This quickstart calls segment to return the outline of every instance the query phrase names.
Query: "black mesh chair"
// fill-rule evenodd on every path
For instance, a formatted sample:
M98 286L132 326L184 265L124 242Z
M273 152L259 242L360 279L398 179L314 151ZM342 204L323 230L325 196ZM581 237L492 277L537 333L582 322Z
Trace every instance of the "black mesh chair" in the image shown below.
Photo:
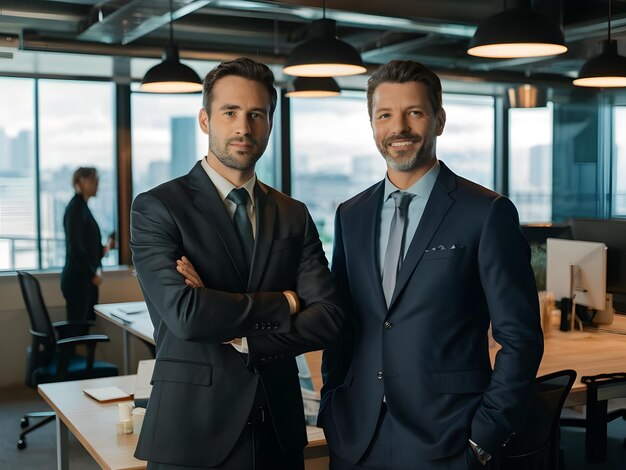
M17 273L25 304L30 318L32 343L27 352L27 361L26 384L35 388L41 383L55 382L114 376L118 375L118 368L110 363L93 359L97 343L109 341L109 337L104 335L87 335L67 338L66 332L78 324L65 321L52 324L41 293L39 282L30 273L18 271ZM26 445L25 435L55 419L54 413L50 411L25 414L21 421L22 430L17 445L18 449L24 449ZM86 356L75 354L78 345L86 346ZM41 418L37 423L30 425L30 419ZM82 326L90 326L94 323L89 323Z
M608 412L608 401L617 398L626 398L626 373L601 374L590 376L583 376L580 381L587 386L585 418L565 418L561 420L561 425L566 426L585 427L585 452L586 460L591 463L598 463L606 461L607 455L607 423L619 418L626 419L626 409L618 409ZM623 447L626 448L626 438L623 442Z
M564 370L536 378L533 394L527 407L525 424L513 437L506 447L501 458L500 468L508 470L556 470L563 467L560 457L560 414L566 398L576 378L576 372L572 370Z

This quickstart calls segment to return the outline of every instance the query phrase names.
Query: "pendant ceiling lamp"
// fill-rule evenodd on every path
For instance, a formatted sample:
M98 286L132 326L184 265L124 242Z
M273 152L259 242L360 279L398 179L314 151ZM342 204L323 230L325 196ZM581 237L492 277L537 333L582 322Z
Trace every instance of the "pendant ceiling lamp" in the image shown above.
M537 86L528 83L507 89L507 94L510 108L532 108L547 107L547 94L545 89L538 88Z
M173 31L172 0L170 0L170 17L169 28L170 40L168 45L164 50L162 57L163 61L147 71L141 83L140 90L153 93L192 93L202 91L202 82L197 74L194 70L180 62L179 57L178 47L173 40Z
M608 35L607 40L603 41L601 54L591 58L584 64L579 73L578 78L573 81L573 85L587 87L626 87L626 57L619 55L617 48L617 42L611 39L611 1L609 0L608 23Z
M488 18L480 24L470 42L467 53L473 56L489 58L518 58L550 56L565 53L567 49L561 28L548 17L532 9L529 0L527 0L522 7L505 10Z
M336 81L331 77L297 77L289 83L285 96L292 98L313 98L339 96L341 92L340 88Z
M289 56L283 71L287 75L306 77L328 77L353 75L364 73L366 69L358 52L353 46L337 38L336 29L336 21L325 18L325 0L323 6L323 18L312 22L309 26L309 39L297 46Z

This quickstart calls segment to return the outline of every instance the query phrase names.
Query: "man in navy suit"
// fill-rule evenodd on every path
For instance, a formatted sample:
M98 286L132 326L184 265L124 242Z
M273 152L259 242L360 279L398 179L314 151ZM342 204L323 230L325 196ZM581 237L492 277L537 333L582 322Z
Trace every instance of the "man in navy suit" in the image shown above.
M420 63L394 60L377 71L368 81L368 108L375 142L388 167L385 179L338 206L332 268L339 292L345 293L352 324L339 347L325 351L323 370L325 379L319 422L324 429L331 453L331 469L495 469L498 455L518 427L542 356L543 346L536 288L530 264L530 249L519 228L518 213L509 199L454 174L436 155L436 138L442 134L446 120L439 77ZM495 340L501 345L493 369L490 363L488 333L490 322Z

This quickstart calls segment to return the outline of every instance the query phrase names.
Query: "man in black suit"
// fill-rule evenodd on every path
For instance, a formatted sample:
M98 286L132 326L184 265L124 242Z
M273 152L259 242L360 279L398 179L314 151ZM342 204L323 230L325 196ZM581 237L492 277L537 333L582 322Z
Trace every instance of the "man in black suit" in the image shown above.
M351 328L339 347L325 351L323 367L325 381L319 423L323 426L331 453L331 469L460 469L494 467L499 451L518 427L543 351L536 287L530 265L530 249L520 231L517 210L507 198L458 176L436 158L436 138L443 133L446 117L442 104L440 79L430 70L417 62L393 61L379 69L368 81L368 106L375 142L387 165L387 177L337 208L332 268L338 291L349 296ZM487 333L491 322L493 337L502 345L492 371Z
M329 346L338 336L344 314L336 307L336 294L318 234L306 206L257 181L254 170L268 143L276 101L272 72L262 64L243 58L219 64L204 80L203 106L199 114L199 126L208 137L209 152L187 175L161 185L137 197L132 205L132 256L155 329L156 357L152 391L135 456L149 461L148 469L176 469L187 468L283 470L302 469L306 432L295 355Z

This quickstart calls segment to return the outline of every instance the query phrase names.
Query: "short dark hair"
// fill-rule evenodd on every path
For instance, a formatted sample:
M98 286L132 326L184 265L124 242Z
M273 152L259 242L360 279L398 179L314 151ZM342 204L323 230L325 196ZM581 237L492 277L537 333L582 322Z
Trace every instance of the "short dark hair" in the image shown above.
M270 100L270 109L269 116L272 120L277 101L277 93L274 87L274 76L269 67L246 57L243 57L232 60L223 62L218 65L205 76L203 83L203 99L202 106L209 116L212 94L212 90L217 80L229 76L236 76L261 83L265 87L269 94Z
M410 61L393 60L382 66L369 78L367 88L367 99L368 113L371 120L372 114L372 100L375 89L382 83L396 83L419 82L423 83L427 89L429 98L434 112L437 113L442 107L442 88L440 79L434 72L424 65L418 62Z
M72 176L72 184L75 188L81 178L92 178L97 176L97 169L94 167L78 167L74 172Z

